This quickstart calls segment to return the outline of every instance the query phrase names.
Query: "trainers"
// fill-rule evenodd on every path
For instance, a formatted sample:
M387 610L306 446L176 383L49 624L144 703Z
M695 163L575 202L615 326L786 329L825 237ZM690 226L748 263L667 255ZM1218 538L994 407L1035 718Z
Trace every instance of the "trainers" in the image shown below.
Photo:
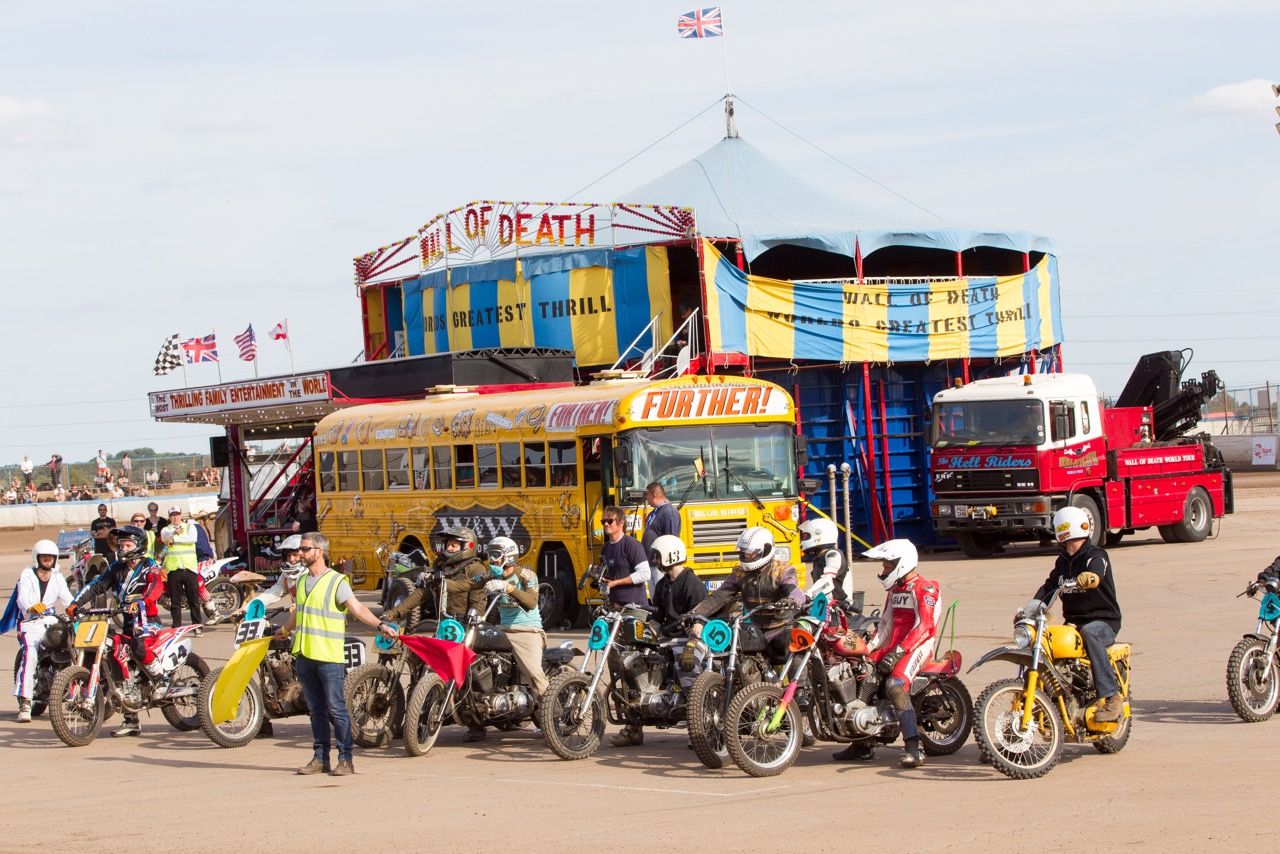
M193 633L192 632L193 636L198 638L203 636L203 631L201 626L197 625Z
M31 701L24 698L19 700L19 706L16 720L20 723L28 723L32 721L31 706Z
M900 765L905 768L912 768L921 766L925 764L925 758L918 741L907 745L900 760Z
M126 720L122 726L112 733L113 737L135 737L140 735L141 731L141 727L139 721L130 721Z
M210 627L217 625L221 620L221 615L216 611L206 611L205 614L206 618L203 626Z
M611 738L611 744L616 747L635 746L643 745L644 735L643 730L637 727L625 726L622 730Z
M469 729L463 736L463 742L477 742L485 740L487 736L484 728L473 729Z
M1123 700L1118 694L1105 699L1096 706L1093 717L1094 721L1104 723L1117 722L1123 717Z
M296 770L296 775L311 775L319 773L330 773L331 769L327 761L323 761L317 758L313 758L308 764Z
M874 747L870 743L862 742L856 742L851 744L843 750L834 754L832 758L838 761L870 761L874 759L875 753Z
M352 760L346 759L344 760L339 760L338 765L330 772L330 776L343 776L350 775L355 773Z

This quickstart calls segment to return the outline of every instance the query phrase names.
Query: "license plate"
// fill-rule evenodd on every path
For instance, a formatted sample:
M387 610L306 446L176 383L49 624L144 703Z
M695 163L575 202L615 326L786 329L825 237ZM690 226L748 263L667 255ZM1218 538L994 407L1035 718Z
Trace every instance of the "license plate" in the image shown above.
M723 578L714 578L706 580L706 587L708 592L712 592L719 588L724 583L725 579Z
M100 620L96 619L79 622L76 628L74 640L74 647L91 649L100 647L105 641L108 631L108 622L104 619Z
M264 619L248 620L241 623L236 630L235 643L238 646L250 641L259 639L265 635L268 627L268 622Z
M969 510L970 519L986 519L988 516L988 511L986 508L978 507L974 507Z

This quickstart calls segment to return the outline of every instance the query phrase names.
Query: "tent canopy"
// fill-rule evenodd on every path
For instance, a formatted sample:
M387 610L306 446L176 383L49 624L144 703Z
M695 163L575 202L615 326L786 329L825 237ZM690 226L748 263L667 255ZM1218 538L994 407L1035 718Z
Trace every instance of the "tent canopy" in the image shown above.
M980 246L1056 255L1051 239L1023 231L1000 231L950 227L843 200L806 183L740 137L727 137L692 160L625 194L627 201L693 207L699 230L704 236L740 240L749 261L777 245L796 245L854 257L856 244L864 257L885 246L905 246L960 251Z

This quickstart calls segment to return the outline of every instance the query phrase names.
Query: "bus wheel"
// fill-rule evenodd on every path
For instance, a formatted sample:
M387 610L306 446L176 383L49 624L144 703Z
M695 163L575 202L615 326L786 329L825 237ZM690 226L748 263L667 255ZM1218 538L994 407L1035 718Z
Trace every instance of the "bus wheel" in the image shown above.
M562 624L561 619L562 606L560 590L554 581L542 580L539 585L538 592L538 605L542 619L543 629L550 631L560 629Z

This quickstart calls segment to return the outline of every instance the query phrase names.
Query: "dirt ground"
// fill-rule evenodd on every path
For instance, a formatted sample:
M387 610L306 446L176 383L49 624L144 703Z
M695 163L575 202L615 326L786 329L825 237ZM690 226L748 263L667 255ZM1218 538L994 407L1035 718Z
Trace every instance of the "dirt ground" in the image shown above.
M1121 639L1134 644L1135 730L1124 752L1104 757L1088 746L1068 746L1060 765L1040 781L1012 781L980 763L975 744L912 771L898 768L898 749L882 749L873 764L830 762L831 744L812 747L782 776L757 781L734 769L708 772L687 748L683 731L649 731L641 748L602 747L590 760L564 763L553 756L532 728L464 745L459 728L448 728L427 758L406 758L399 742L384 750L356 750L354 778L296 777L292 771L310 758L310 728L302 717L277 721L276 736L234 751L217 748L200 733L177 733L157 714L145 718L142 738L100 740L81 750L62 746L44 717L24 726L13 721L14 699L0 700L0 755L9 783L4 812L11 830L0 850L15 850L28 829L63 846L128 846L131 850L269 848L280 851L324 851L357 846L585 851L646 849L845 851L861 847L916 851L1097 850L1154 846L1176 851L1267 849L1274 797L1262 759L1273 756L1280 723L1242 724L1225 700L1224 667L1233 644L1256 624L1256 603L1234 597L1280 550L1275 533L1280 501L1280 475L1244 475L1237 479L1237 510L1205 544L1167 545L1153 531L1131 538L1111 551L1125 618ZM1009 638L1011 613L1028 599L1052 565L1052 552L1021 547L986 561L943 555L926 557L921 570L941 582L945 598L960 601L957 645L968 663ZM36 534L0 532L0 590L6 598ZM216 665L232 652L232 631L220 626L197 642L197 650ZM988 683L1012 674L1012 665L995 663L963 677L974 696ZM77 819L64 823L48 812L52 804L66 805ZM858 587L876 585L868 568L858 566ZM3 651L4 684L11 684L9 652Z

